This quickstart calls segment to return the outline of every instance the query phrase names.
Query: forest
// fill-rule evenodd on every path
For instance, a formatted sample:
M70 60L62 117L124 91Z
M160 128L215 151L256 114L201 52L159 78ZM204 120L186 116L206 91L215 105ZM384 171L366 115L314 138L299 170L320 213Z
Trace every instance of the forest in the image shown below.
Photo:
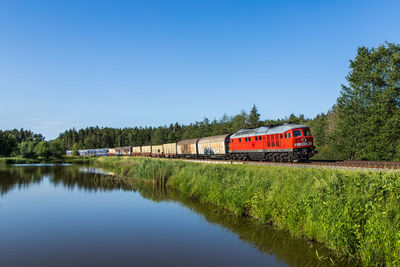
M400 45L391 43L385 43L376 47L368 48L363 46L358 48L355 58L350 61L349 72L346 78L348 84L342 86L339 96L331 109L312 118L306 118L302 115L291 114L284 118L275 120L262 120L255 103L248 112L242 111L236 115L224 115L220 118L211 120L206 118L199 122L194 122L188 125L184 125L177 123L156 127L141 127L111 128L89 127L78 130L74 128L61 133L57 139L49 142L45 141L42 135L23 130L0 131L0 155L5 156L39 157L59 157L64 154L66 149L73 150L95 148L109 148L121 146L135 146L175 142L184 139L231 133L244 128L252 128L286 122L309 125L313 134L315 145L319 153L313 158L317 159L384 160L400 160Z

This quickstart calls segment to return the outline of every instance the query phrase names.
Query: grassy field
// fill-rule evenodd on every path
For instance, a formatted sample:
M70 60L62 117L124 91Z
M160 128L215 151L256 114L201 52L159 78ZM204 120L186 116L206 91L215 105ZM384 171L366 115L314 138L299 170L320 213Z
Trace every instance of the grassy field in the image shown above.
M323 243L335 252L367 265L400 265L400 172L353 171L322 169L240 165L205 164L163 159L105 157L90 160L93 165L111 170L119 176L167 185L184 193L189 197L197 199L201 202L212 203L222 209L227 209L239 216L251 216L265 223L270 223L295 235Z

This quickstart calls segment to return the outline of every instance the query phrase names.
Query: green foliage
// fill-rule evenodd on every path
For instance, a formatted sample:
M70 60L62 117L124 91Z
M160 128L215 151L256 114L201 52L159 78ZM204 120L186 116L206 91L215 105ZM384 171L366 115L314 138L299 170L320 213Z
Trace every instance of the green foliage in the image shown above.
M155 144L163 144L168 142L168 128L164 127L159 127L154 131L154 135L152 139L152 143Z
M246 112L242 111L241 113L233 117L232 122L232 128L235 129L242 129L247 128L250 126L247 124L248 118L248 114L247 116Z
M238 215L247 214L265 223L272 222L276 227L289 231L294 235L321 242L338 254L347 256L366 265L399 265L400 243L400 172L390 172L347 171L341 170L260 166L211 164L203 164L172 160L109 157L93 159L93 165L100 167L106 167L122 176L166 184L201 202L214 204L222 209L229 209Z
M44 137L40 134L35 134L32 132L27 130L21 129L19 130L16 129L12 130L0 131L0 156L14 156L23 155L23 157L35 157L36 155L34 151L33 151L37 143L44 141Z
M257 108L255 104L253 104L253 106L250 112L248 119L248 123L250 127L251 128L255 128L261 126L260 118L260 114L258 112Z
M36 145L36 142L32 141L26 141L19 144L19 151L20 155L24 158L36 158L37 155L36 154L34 150Z
M46 158L50 157L52 153L51 152L48 142L44 141L40 141L36 146L35 145L34 152L37 156Z
M293 113L289 116L288 120L290 123L297 124L303 124L307 122L307 120L305 118L303 114L300 114L297 118Z
M60 140L57 139L50 142L49 143L49 148L51 152L51 155L56 158L62 158L65 154L65 149L64 145L61 140Z
M79 156L79 151L78 153L79 148L78 143L75 143L72 147L72 156Z
M397 145L396 148L396 155L395 159L396 161L400 161L400 140L399 140Z
M392 160L396 155L396 147L392 145L400 139L400 45L388 43L374 48L359 47L355 59L350 61L350 72L347 78L350 86L342 86L342 91L337 101L338 113L337 131L340 142L336 144L341 151L345 154L347 159Z
M12 152L17 150L18 148L17 140L16 140L15 136L8 132L6 132L0 131L0 156L7 156L11 155Z
M36 159L27 158L15 157L3 157L5 158L0 158L0 165L11 164L30 164L39 163L40 161Z

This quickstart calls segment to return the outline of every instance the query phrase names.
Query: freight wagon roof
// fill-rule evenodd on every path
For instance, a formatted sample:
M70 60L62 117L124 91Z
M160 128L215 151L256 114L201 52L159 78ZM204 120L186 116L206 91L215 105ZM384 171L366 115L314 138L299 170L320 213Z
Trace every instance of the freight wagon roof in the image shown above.
M193 138L195 139L191 139L183 140L178 142L177 145L183 145L192 144L196 144L197 142L200 138Z
M198 142L200 143L205 142L211 142L209 141L214 142L223 141L230 135L228 134L224 135L212 136L201 138L200 139Z
M283 133L289 130L300 128L309 128L309 126L297 124L282 124L284 125L265 127L261 127L253 129L244 129L240 130L231 136L231 138L239 138L251 136L261 135L265 135Z

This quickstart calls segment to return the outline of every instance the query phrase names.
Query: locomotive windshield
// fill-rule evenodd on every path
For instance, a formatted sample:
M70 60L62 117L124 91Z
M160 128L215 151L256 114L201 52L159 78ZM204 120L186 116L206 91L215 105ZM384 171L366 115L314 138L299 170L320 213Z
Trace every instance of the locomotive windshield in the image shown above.
M300 137L301 135L301 131L299 130L294 130L293 133L293 137Z
M305 128L307 129L303 129L303 132L304 136L311 136L311 132L309 128Z

